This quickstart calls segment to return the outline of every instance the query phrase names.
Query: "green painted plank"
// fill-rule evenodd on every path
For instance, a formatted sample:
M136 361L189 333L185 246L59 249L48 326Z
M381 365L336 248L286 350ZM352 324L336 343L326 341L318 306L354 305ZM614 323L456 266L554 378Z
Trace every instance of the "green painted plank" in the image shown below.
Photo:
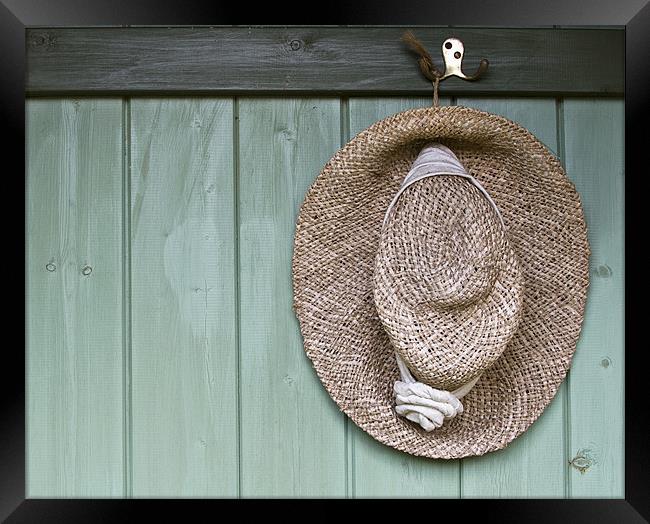
M459 461L434 460L412 456L379 443L349 421L350 440L354 450L354 463L353 495L360 498L365 497L427 497L454 498L459 496ZM417 107L432 105L432 98L425 98L353 98L349 100L350 136L355 135L376 121L398 112ZM441 104L448 104L449 100L441 100Z
M124 495L123 414L122 235L122 101L114 99L92 100L29 100L26 105L27 171L26 308L27 427L26 438L27 497L118 497Z
M205 497L236 496L238 483L237 434L237 369L234 231L233 156L233 104L232 99L138 99L131 102L132 368L132 471L134 496Z
M592 253L590 261L590 285L582 334L572 366L569 384L569 458L575 466L588 466L584 473L569 465L569 496L574 497L624 498L624 129L624 102L620 100L582 100L564 101L565 150L568 175L575 183L583 202Z
M241 100L239 108L239 217L241 388L241 475L242 497L306 496L344 496L346 474L344 417L323 387L304 352L297 319L292 308L291 260L297 212L309 186L340 145L340 116L339 101L335 99L280 99L259 98Z
M565 496L566 465L565 455L565 422L566 382L561 386L553 400L534 424L522 435L516 439L504 449L478 457L462 459L462 498L559 498ZM506 117L520 124L529 130L557 156L559 150L557 132L556 103L554 99L462 99L457 100L458 105L473 107Z

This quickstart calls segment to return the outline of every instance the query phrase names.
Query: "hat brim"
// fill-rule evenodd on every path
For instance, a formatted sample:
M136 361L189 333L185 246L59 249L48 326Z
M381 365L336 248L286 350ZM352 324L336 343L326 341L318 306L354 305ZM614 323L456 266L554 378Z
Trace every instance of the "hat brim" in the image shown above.
M581 328L589 280L587 231L579 196L559 162L530 132L505 118L469 108L452 106L409 110L377 122L359 134L334 155L309 189L299 213L294 242L293 267L294 306L303 336L305 350L325 388L340 408L362 429L382 443L413 455L454 459L501 449L528 428L554 397L569 368ZM518 257L524 283L523 311L517 331L496 363L487 370L463 400L464 412L429 434L415 424L397 416L394 407L393 384L399 377L394 351L378 317L373 300L373 268L385 211L422 146L433 139L450 147L471 175L485 187L501 211L510 243Z

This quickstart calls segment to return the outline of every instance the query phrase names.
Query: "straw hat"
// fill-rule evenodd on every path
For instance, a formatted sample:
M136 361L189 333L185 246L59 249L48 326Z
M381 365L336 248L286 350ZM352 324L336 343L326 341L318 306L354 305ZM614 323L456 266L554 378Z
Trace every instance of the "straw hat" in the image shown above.
M469 108L454 106L410 110L379 121L355 137L332 157L311 187L299 212L294 243L293 268L294 303L306 351L330 396L356 424L380 442L409 453L434 458L460 458L501 449L529 427L551 401L568 371L580 332L589 280L587 232L579 197L557 159L528 131L505 118Z

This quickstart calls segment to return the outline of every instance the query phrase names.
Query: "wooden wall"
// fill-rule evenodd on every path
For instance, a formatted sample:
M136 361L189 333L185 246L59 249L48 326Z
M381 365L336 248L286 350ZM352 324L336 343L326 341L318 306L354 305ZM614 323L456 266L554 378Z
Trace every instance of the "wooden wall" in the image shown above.
M297 321L292 310L291 273L292 241L297 210L306 190L330 156L352 136L380 118L408 108L430 104L430 97L368 97L242 96L76 98L67 96L27 100L27 497L365 497L414 495L425 497L623 497L624 427L624 258L623 99L590 97L446 98L442 103L472 106L505 116L526 126L559 157L582 196L592 249L591 282L583 330L570 375L539 420L505 450L456 462L416 458L376 443L344 416L326 394L303 351Z

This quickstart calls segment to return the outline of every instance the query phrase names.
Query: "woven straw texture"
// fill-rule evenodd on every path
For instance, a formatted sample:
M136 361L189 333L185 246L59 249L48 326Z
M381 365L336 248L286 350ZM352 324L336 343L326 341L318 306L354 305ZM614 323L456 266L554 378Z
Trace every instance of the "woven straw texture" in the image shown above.
M463 178L451 176L435 176L418 181L407 188L391 211L380 237L374 272L374 299L378 314L393 345L417 379L438 389L454 390L475 378L496 361L517 329L521 311L522 281L518 263L495 209L472 183Z
M589 248L583 212L578 194L556 158L527 130L505 118L469 108L453 106L410 110L379 121L355 137L332 157L310 188L299 213L294 242L293 267L294 307L298 318L306 352L329 395L356 424L380 442L411 454L435 458L460 458L501 449L529 427L554 397L569 368L581 328L589 279L588 270ZM519 283L520 305L515 330L506 346L463 400L464 412L429 434L394 411L393 383L400 378L392 342L377 313L374 299L375 267L380 249L401 249L391 245L390 237L412 234L393 220L396 230L380 242L385 211L422 147L432 141L449 146L469 173L482 184L499 207L507 233L507 242L500 240L498 233L491 239L498 261L485 260L482 270L462 278L476 278L476 289L467 294L465 305L477 299L484 305L497 286L489 285L497 273ZM400 349L400 320L390 334L408 363L424 375L454 384L465 379L449 369L443 370L444 359L434 358L427 362L419 353ZM472 202L474 219L494 223L485 201ZM443 190L469 199L471 188L458 188L445 176L443 181L430 182L428 186L450 184ZM489 355L463 367L469 377L495 357ZM432 288L424 291L442 303L431 309L444 309L444 290ZM410 195L421 199L422 210L436 206L424 195ZM412 291L404 286L402 303L407 304ZM419 287L405 279L400 285ZM482 342L490 346L488 332ZM439 357L444 350L431 349ZM510 323L506 314L500 322Z

